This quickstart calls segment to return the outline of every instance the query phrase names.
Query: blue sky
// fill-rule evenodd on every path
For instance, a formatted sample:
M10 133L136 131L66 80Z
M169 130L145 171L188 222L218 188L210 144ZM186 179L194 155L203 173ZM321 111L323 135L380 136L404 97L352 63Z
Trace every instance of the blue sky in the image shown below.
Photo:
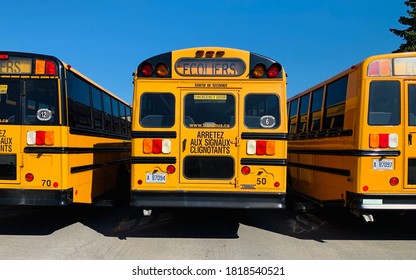
M155 55L177 49L207 46L220 46L247 50L273 58L282 64L288 75L288 96L292 96L374 54L388 53L398 48L403 40L390 32L389 28L405 29L398 21L399 16L407 15L404 0L345 0L341 1L325 0L302 0L294 1L272 0L240 0L211 1L169 0L149 1L137 0L99 1L77 0L66 1L46 0L41 1L23 0L8 0L1 3L2 17L2 27L0 33L0 50L30 52L54 55L122 98L131 104L133 91L131 75L142 60Z

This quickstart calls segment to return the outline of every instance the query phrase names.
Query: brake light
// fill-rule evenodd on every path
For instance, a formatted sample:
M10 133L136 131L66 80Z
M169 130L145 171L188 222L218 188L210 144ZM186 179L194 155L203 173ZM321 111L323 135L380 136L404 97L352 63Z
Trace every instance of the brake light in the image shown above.
M32 182L34 179L34 175L32 173L29 173L25 174L25 180L28 182Z
M391 179L390 177L389 183L393 186L394 186L398 185L399 181L400 180L396 177L392 177Z
M370 134L369 137L369 147L372 148L397 148L399 143L398 138L398 134L394 133L387 134L383 133L379 134Z
M251 170L250 171L250 167L246 166L243 166L241 169L241 173L244 175L248 175L249 174Z
M256 140L248 140L247 143L246 151L248 155L274 155L275 153L275 143L274 141Z
M144 139L143 142L143 153L146 154L159 154L164 153L162 154L167 154L171 153L171 140L167 139L161 140L163 139Z
M54 144L54 132L52 131L27 131L27 136L26 143L29 145L45 145L50 146Z

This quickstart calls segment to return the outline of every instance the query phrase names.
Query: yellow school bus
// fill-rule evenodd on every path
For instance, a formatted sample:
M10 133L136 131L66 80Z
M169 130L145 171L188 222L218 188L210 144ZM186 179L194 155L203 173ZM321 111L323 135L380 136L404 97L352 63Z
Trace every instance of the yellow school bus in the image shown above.
M291 187L287 192L296 196L296 204L301 201L326 207L339 206L349 208L352 212L362 215L368 221L373 221L373 212L379 210L401 210L416 209L416 136L416 99L416 53L398 53L373 56L325 81L293 97L288 100L289 130L288 152Z
M200 47L173 51L154 56L140 63L134 75L133 117L132 128L132 158L131 205L145 208L158 207L273 208L283 208L285 204L287 157L286 76L281 65L274 60L251 52L231 48L211 47Z
M107 195L123 188L129 193L129 165L131 149L130 142L131 118L131 106L80 73L71 66L52 56L19 52L0 51L0 205L67 205L73 203L112 203L112 198Z

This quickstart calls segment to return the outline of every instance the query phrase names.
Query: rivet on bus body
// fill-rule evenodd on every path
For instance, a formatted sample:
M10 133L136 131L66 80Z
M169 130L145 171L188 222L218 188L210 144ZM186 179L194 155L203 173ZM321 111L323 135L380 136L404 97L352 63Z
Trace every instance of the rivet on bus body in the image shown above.
M367 192L369 189L369 187L367 186L363 186L363 191Z

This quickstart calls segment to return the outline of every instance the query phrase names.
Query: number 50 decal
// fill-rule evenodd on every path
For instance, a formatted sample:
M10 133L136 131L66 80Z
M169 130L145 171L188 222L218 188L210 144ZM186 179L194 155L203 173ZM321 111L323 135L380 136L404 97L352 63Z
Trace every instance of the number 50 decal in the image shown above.
M257 178L257 185L266 185L267 181L266 178Z

